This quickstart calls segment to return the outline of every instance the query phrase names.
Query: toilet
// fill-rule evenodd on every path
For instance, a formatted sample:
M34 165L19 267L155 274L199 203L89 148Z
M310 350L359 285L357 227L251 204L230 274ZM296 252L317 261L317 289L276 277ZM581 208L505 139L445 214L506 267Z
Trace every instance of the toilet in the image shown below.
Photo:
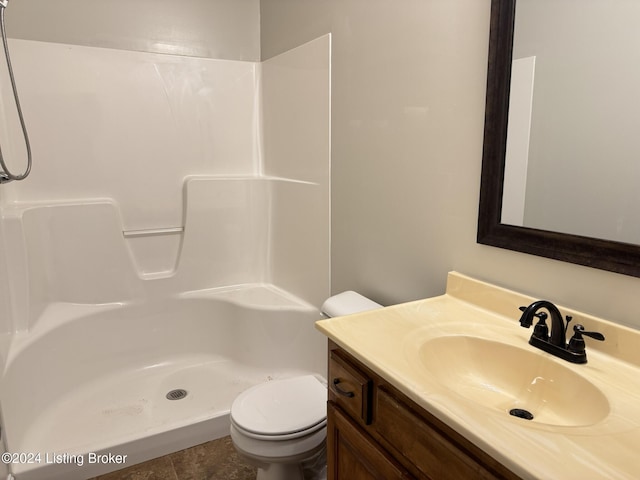
M326 414L327 388L325 379L318 375L304 375L297 377L275 380L254 386L241 393L233 402L230 415L230 432L232 441L238 453L245 461L258 469L257 480L326 480ZM370 310L383 307L352 290L328 298L322 306L322 311L328 318Z

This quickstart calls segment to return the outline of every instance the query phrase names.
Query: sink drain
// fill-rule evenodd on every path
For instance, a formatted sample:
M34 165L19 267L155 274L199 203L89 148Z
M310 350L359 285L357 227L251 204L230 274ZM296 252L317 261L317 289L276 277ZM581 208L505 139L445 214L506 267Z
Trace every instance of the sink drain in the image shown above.
M188 393L186 390L182 389L175 389L170 391L166 394L166 398L169 400L180 400L186 397Z
M531 420L535 417L530 412L524 409L516 408L509 410L509 414L516 417L528 420Z

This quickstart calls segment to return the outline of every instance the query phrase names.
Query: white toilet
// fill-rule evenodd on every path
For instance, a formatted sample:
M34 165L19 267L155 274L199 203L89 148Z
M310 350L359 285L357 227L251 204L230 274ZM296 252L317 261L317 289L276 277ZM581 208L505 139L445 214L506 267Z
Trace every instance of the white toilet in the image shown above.
M254 386L243 392L234 400L231 409L231 437L235 447L244 460L258 468L257 480L322 480L326 478L326 412L327 390L325 380L315 374L273 381ZM330 317L350 314L382 307L380 305L352 291L347 291L329 298L322 306L323 313Z

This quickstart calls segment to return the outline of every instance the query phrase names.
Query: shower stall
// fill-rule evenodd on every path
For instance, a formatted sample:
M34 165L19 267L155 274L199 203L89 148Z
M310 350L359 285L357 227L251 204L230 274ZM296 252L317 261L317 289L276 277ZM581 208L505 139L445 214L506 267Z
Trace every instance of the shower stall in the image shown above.
M313 327L323 300L329 296L330 68L330 39L327 35L261 63L177 56L12 39L9 44L34 158L29 178L0 185L0 401L3 447L11 454L8 472L18 480L87 478L226 435L231 401L241 391L257 383L304 373L325 374L325 342ZM19 121L9 107L11 88L2 84L0 126L3 152L7 158L26 158ZM39 455L28 460L15 454Z

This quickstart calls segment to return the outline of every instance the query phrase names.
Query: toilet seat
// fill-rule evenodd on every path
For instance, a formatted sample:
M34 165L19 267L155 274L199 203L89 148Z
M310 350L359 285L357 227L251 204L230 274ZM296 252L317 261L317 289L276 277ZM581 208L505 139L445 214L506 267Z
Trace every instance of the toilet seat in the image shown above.
M310 435L326 426L326 412L327 390L325 385L313 375L307 375L298 377L268 382L250 388L239 395L233 403L231 409L231 423L246 436L257 439L268 441L293 439Z

